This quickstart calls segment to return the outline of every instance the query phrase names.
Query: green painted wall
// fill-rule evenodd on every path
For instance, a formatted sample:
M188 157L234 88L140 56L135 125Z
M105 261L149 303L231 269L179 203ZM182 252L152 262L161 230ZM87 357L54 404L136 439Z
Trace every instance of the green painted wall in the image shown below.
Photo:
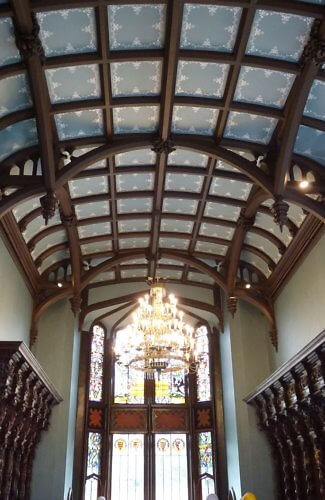
M275 369L292 357L325 328L325 235L310 252L282 291L275 303L275 310L278 333L278 353L274 353L273 360L273 368Z
M37 448L33 471L32 490L31 500L66 500L68 490L72 485L72 477L75 425L79 352L79 333L76 328L76 321L71 311L69 302L65 300L59 302L47 310L39 320L39 331L37 341L33 349L35 355L60 394L64 401L54 408L52 414L48 431L43 433L40 443Z
M240 301L234 319L225 310L225 330L221 337L221 353L224 399L228 475L230 487L234 487L237 497L248 491L254 492L259 500L270 500L275 497L274 490L273 468L270 449L265 435L258 428L254 409L249 406L242 399L272 372L269 356L269 350L271 346L268 335L269 325L263 316L250 304Z
M9 340L22 340L29 346L29 332L31 323L32 305L33 307L32 298L21 274L10 256L4 243L0 236L0 281L1 285L0 296L0 341Z

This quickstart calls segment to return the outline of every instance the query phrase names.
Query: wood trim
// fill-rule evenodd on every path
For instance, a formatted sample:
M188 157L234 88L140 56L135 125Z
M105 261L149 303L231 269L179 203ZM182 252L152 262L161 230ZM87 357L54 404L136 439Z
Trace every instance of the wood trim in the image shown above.
M260 384L242 400L249 404L252 403L255 398L260 394L267 389L281 378L295 366L324 343L325 339L325 330L323 330L313 339L307 344L295 355L283 364Z

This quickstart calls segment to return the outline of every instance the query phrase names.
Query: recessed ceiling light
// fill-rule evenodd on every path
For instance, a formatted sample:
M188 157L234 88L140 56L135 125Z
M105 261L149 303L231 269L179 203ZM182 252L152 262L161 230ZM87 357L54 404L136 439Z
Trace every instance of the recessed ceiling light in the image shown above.
M304 189L308 187L309 185L309 184L308 180L305 179L303 180L299 183L299 187L302 189Z
M57 285L60 289L61 288L63 287L63 283L62 282L58 282Z
M245 286L246 289L250 289L251 288L251 284L250 283L246 283Z

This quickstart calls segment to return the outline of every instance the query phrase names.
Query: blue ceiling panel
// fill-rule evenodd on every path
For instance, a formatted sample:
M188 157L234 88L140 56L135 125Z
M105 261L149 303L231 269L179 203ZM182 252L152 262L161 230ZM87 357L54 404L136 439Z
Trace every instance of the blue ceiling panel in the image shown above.
M182 96L189 96L222 98L229 69L229 65L203 62L179 61L178 67L175 94Z
M281 256L277 246L272 242L266 238L257 234L253 232L249 232L246 234L245 243L252 246L253 246L262 251L271 257L274 262L276 263L280 260Z
M94 11L92 8L79 8L75 9L65 9L56 11L42 12L37 14L37 18L40 26L40 36L45 53L47 57L70 54L92 52L96 51L97 47L96 36L96 27Z
M294 149L295 152L306 157L310 158L323 165L325 165L325 132L309 127L301 125L299 128Z
M296 1L315 4L321 5L325 5L325 0L296 0Z
M136 248L145 248L149 246L150 239L146 237L147 238L131 238L119 239L119 246L121 249Z
M172 121L172 133L188 134L213 135L216 125L218 114L218 110L210 108L205 108L185 106L174 106Z
M311 18L284 13L264 10L257 10L247 46L247 54L291 61L298 61L308 40L310 30L314 20Z
M109 41L111 50L119 50L158 49L164 47L166 7L165 5L139 5L112 5L108 6Z
M98 177L93 177L76 179L69 181L69 187L72 199L73 198L87 196L98 194L103 194L108 193L108 184L106 176L102 176Z
M115 155L115 165L118 166L141 165L154 165L156 162L156 154L152 150L148 149L138 149L140 150L135 150Z
M259 68L248 67L244 66L241 69L237 86L234 98L235 101L252 103L274 107L281 108L285 105L286 100L290 91L296 75Z
M116 134L125 133L149 133L154 132L158 129L159 115L159 106L140 106L138 107L121 107L113 109L113 114L114 130Z
M254 225L268 231L276 236L287 246L291 241L292 237L287 226L283 226L282 232L279 226L274 220L273 216L264 213L258 212L255 221Z
M85 110L73 112L69 112L55 115L55 119L60 140L83 137L103 135L104 131L103 126L103 119L102 110L96 109L94 110Z
M17 221L19 221L26 215L35 209L40 207L40 204L39 197L34 197L36 198L31 198L23 202L18 205L13 209L13 213Z
M83 65L81 66L75 66L52 69L46 70L46 75L50 97L52 103L58 103L88 99L101 98L101 89L98 65Z
M136 61L134 62L111 63L111 70L112 92L113 97L134 96L151 96L160 94L161 90L162 62L158 61Z
M212 181L210 189L209 194L214 195L234 198L240 200L247 200L252 186L252 184L248 182L247 183L239 181L232 179L226 179L218 177L214 177Z
M85 238L111 234L111 223L109 222L101 222L103 223L98 223L81 226L78 227L78 230L79 238Z
M20 150L36 144L38 143L37 131L36 126L36 122L33 118L15 123L12 125L0 131L0 161L14 153Z
M218 224L202 223L200 227L200 229L199 234L205 236L218 238L222 238L227 240L231 240L234 232L234 229L229 227L217 225Z
M187 233L191 234L192 232L193 227L194 223L193 221L187 221L175 219L171 219L162 219L161 222L161 231L168 232L176 232Z
M130 219L128 220L118 221L118 229L119 233L134 232L149 232L151 227L151 219Z
M321 80L315 80L311 88L310 93L308 97L304 111L304 115L310 116L310 117L318 119L325 120L325 82Z
M237 220L240 214L240 207L218 203L211 202L207 202L205 209L204 216L208 217L217 218L221 218L226 220L235 221Z
M162 248L167 248L183 250L187 250L190 241L186 239L182 238L178 238L160 237L159 240L159 247Z
M271 273L266 262L262 259L256 255L249 251L242 251L241 254L241 260L248 263L255 267L259 270L267 277L269 277Z
M11 18L0 18L0 44L1 48L0 55L0 66L12 64L19 62L21 59L20 54L15 43L13 22Z
M276 118L266 117L254 114L242 113L232 111L229 114L224 136L228 138L240 139L264 144L268 144L271 138L278 121Z
M186 49L196 49L229 52L233 50L235 42L242 10L241 8L210 5L190 4L185 4L181 38L181 48Z
M208 162L209 156L198 153L193 152L188 150L177 149L168 155L168 164L171 165L187 166L200 167L206 167Z
M94 217L105 216L110 214L110 209L108 201L104 201L91 202L80 204L75 205L75 210L78 220Z
M106 252L110 252L112 249L112 242L108 240L106 241L102 241L91 243L87 243L83 244L81 239L80 242L82 255L86 255L95 253Z
M185 199L177 198L172 198L164 197L163 203L163 207L162 211L166 213L178 213L182 214L195 215L197 210L198 201L196 200Z
M116 176L116 186L117 192L134 191L138 191L153 190L154 184L154 173L134 173L132 174L124 174Z
M29 86L25 73L14 75L0 80L0 117L1 117L14 112L31 107L33 105L30 93Z
M145 198L137 198L117 199L117 209L118 213L132 213L151 212L152 208L152 197L147 197Z
M203 176L186 174L176 174L168 173L166 177L165 185L165 189L171 191L178 191L200 193L201 191L204 178Z
M200 252L216 255L225 255L227 251L228 246L208 242L202 241L197 241L195 249L195 251Z

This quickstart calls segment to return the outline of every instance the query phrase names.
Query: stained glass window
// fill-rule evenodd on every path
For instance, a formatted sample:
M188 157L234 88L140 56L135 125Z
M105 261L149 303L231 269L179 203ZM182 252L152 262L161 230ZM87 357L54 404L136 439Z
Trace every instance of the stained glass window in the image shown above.
M131 368L127 368L123 366L116 359L115 364L114 391L114 403L125 404L144 404L144 377L142 372ZM118 331L116 335L115 344L117 345L123 341L122 335L126 334L122 331Z
M187 459L187 446L185 434L155 434L155 464L156 474L155 478L156 488L156 500L179 500L188 498L188 482Z
M100 473L100 466L101 446L102 438L100 433L89 432L88 436L87 459L87 473L85 491L85 500L97 500L98 494L98 477Z
M203 474L207 473L213 476L213 458L212 441L212 437L211 432L202 432L198 434L198 443L199 465L199 472L200 476ZM201 484L202 494L202 498L205 499L210 493L214 493L215 491L214 481L210 478L207 477L202 480Z
M202 326L196 330L195 343L195 347L196 351L198 360L197 381L197 401L209 401L211 398L210 375L209 358L209 345L208 332L206 326Z
M94 325L92 332L91 352L90 363L90 369L89 392L89 400L94 401L101 401L102 397L103 372L104 350L104 343L105 333L103 328L98 325Z
M178 372L170 372L159 374L161 376L155 375L155 402L161 404L185 404L185 374L183 370Z
M111 499L118 500L144 500L144 436L141 434L113 434L112 455L111 493Z

